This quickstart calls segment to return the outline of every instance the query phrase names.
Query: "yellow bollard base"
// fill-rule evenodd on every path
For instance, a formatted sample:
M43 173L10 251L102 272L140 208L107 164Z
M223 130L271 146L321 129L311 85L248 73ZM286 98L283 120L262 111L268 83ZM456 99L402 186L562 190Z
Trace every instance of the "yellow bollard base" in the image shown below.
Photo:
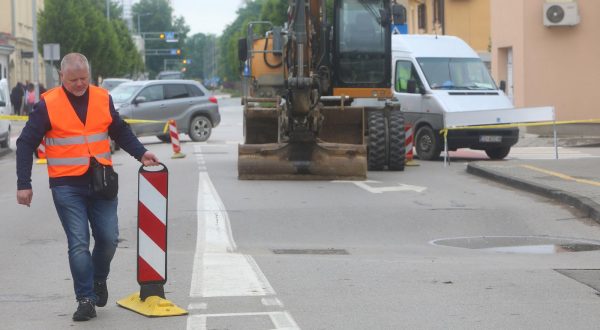
M186 156L186 154L180 152L178 153L174 153L171 158L173 159L180 158L185 158Z
M176 316L189 314L187 311L177 306L170 301L157 296L150 296L143 301L140 299L139 292L133 294L122 299L116 302L119 306L149 317L155 317Z
M413 160L408 160L410 161L405 162L405 166L420 166L420 164Z
M36 164L47 164L47 159L38 159L36 162Z

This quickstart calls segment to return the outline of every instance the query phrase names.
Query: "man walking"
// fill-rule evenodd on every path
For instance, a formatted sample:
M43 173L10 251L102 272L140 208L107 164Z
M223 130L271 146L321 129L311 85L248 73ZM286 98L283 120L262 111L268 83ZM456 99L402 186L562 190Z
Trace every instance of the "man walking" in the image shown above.
M142 145L116 111L112 100L107 91L89 84L89 65L85 56L78 53L69 53L62 58L60 76L62 85L46 92L35 106L17 142L17 203L30 206L32 199L31 172L34 152L44 137L46 138L46 152L50 187L57 212L67 237L69 261L78 308L73 315L73 321L86 321L96 316L95 306L101 307L106 305L108 296L106 281L110 270L110 264L116 250L118 237L117 198L107 198L93 190L90 163L95 162L111 167L110 138L117 142L123 149L146 166L159 165L158 158ZM90 226L94 240L93 252L89 250L90 237L89 230Z

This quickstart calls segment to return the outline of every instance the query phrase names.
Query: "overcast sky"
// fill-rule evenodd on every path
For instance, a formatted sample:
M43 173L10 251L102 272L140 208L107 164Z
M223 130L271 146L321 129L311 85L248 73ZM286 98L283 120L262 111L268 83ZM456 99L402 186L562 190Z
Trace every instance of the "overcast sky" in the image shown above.
M220 35L226 27L234 21L237 16L236 11L244 0L171 0L171 6L173 7L175 16L183 16L186 23L191 29L189 36L200 33Z

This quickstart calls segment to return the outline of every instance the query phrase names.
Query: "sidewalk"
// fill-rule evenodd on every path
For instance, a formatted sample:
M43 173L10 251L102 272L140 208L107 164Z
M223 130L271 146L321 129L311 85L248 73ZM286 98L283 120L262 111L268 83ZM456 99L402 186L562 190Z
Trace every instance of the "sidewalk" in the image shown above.
M544 196L574 207L588 217L600 223L600 158L588 158L584 159L528 160L482 161L472 162L467 165L467 172L476 175L496 181L513 187Z

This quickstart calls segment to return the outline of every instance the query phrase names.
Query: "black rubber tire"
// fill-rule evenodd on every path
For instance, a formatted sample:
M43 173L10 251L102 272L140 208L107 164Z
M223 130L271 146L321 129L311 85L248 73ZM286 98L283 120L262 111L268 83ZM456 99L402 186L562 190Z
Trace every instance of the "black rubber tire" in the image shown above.
M171 142L171 138L169 133L165 134L163 134L155 136L159 139L159 140L165 143L169 143Z
M377 111L372 111L368 113L368 134L367 157L368 169L371 170L378 171L383 170L386 164L386 138L387 134L386 129L386 120L383 112Z
M195 116L191 121L189 130L188 134L192 140L192 141L197 142L202 142L206 141L210 137L212 130L212 123L207 117L203 116Z
M485 150L486 153L490 159L496 160L500 160L505 158L510 152L511 147L499 147L495 148L489 148Z
M442 140L440 134L438 134L429 126L423 126L418 129L415 140L416 152L420 160L435 160L439 158L441 153L442 147Z
M399 111L391 111L389 115L388 125L389 139L388 151L389 155L388 160L388 170L393 171L404 171L406 159L405 132L405 122L403 114Z

